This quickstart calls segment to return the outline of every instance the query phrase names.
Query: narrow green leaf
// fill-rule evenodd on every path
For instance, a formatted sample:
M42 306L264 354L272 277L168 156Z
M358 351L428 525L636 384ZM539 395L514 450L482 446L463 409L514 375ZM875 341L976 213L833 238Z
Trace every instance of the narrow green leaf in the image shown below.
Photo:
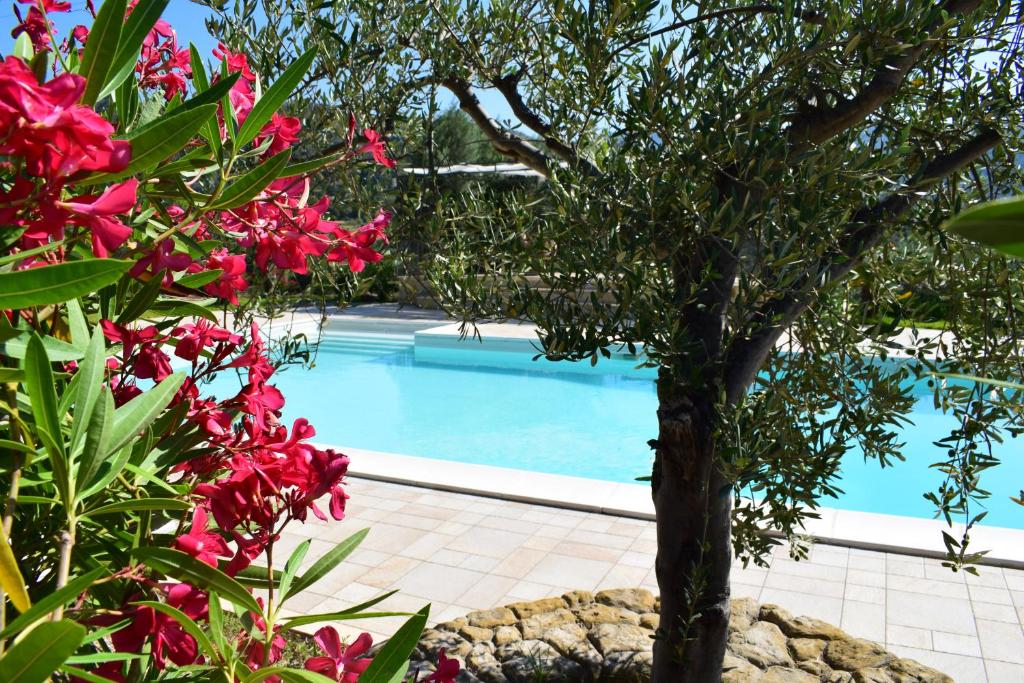
M107 75L118 51L122 29L125 23L126 0L105 0L101 5L89 32L79 72L86 80L86 86L80 102L86 105L93 105L98 99L98 95L103 91Z
M110 437L112 431L115 406L111 392L108 387L103 386L91 415L85 435L85 442L74 479L79 490L84 489L88 483L93 480L110 451L109 447Z
M106 505L83 513L84 517L93 517L123 512L164 510L183 511L192 509L194 506L187 502L178 499L164 498L142 498L122 501Z
M967 209L951 219L945 225L946 229L973 241L981 243L1008 255L1020 258L1024 256L1024 196L987 202Z
M410 616L409 612L366 612L358 613L343 611L337 612L307 615L292 618L287 620L282 624L282 628L287 629L293 629L301 626L328 621L339 621L396 616Z
M300 162L286 166L280 176L282 178L309 174L318 170L344 157L345 152L339 152L330 155L314 159L308 161Z
M23 31L15 41L12 51L12 55L19 58L27 64L32 61L34 54L34 49L30 38L27 31Z
M220 106L226 138L237 151L236 136L238 128L236 112L229 96L226 93L221 99ZM220 65L220 74L222 79L228 77L229 73L226 61L222 61ZM219 136L219 128L217 133Z
M153 569L202 589L212 589L231 602L255 614L261 614L262 610L252 595L240 584L226 574L182 552L168 548L149 547L138 549L136 553L140 560Z
M86 631L84 627L69 620L41 623L14 645L0 660L0 681L7 683L42 683L50 678L51 674L58 670L68 657L77 649L85 635Z
M149 169L182 149L199 131L216 112L216 106L211 104L191 109L180 108L162 116L150 125L133 132L125 138L131 145L133 156L128 166L120 172L112 173L93 174L80 181L79 184L104 184L118 181Z
M121 33L121 38L116 52L111 62L106 78L106 83L97 96L97 101L113 92L133 71L139 58L143 42L169 3L169 0L140 0L125 23Z
M156 302L151 306L150 311L168 317L201 317L218 324L220 321L217 315L204 306L188 301L179 301L169 299Z
M238 582L247 587L265 589L269 588L269 581L267 575L267 567L253 564L236 573L235 578ZM282 571L278 569L273 569L272 572L274 584L277 585L280 581L283 575ZM223 561L220 566L226 567L229 562Z
M208 621L210 634L219 651L224 652L227 650L227 646L224 623L224 614L219 597L215 591L209 589L208 594Z
M61 426L57 408L58 400L49 359L39 336L33 331L29 340L23 365L25 373L25 386L33 412L38 434L43 441L50 456L55 482L66 505L70 504L69 493L71 489Z
M102 652L82 655L75 655L70 657L65 661L69 664L95 664L113 661L119 661L124 662L129 661L146 659L150 655L116 652Z
M205 91L210 87L209 80L202 57L195 45L189 42L190 60L190 66L192 70L193 78L193 84L198 94Z
M74 347L84 350L87 348L90 341L90 335L89 326L78 300L74 298L68 300L66 304L68 320L68 324L71 334L71 343Z
M77 497L78 501L84 501L107 486L126 466L130 458L132 450L130 443L120 449L114 456L101 463L99 471L94 481L84 483Z
M397 674L403 667L408 665L409 658L419 639L426 624L429 611L429 604L411 618L391 637L374 657L370 665L359 677L360 683L391 683Z
M81 359L84 354L83 350L50 336L42 337L42 343L51 361L62 362ZM21 359L25 357L30 336L29 332L25 331L12 338L0 343L0 352L12 358Z
M96 579L107 573L105 568L100 567L71 580L62 588L44 596L29 609L13 620L0 632L0 639L5 639L23 630L33 623L47 616L57 608L73 600L89 588Z
M110 683L110 678L102 677L85 670L78 668L74 666L65 664L60 670L68 674L73 678L82 680L88 683Z
M47 242L37 247L20 251L0 257L0 265L5 265L25 260L32 256L56 249L64 244L64 240Z
M24 371L17 368L0 368L0 383L21 382L24 378Z
M218 279L223 273L223 269L213 269L185 275L176 280L176 284L181 286L195 289L206 285Z
M252 140L292 94L299 85L311 66L316 56L316 49L312 48L303 54L281 74L277 81L267 89L256 103L236 135L236 148L240 149Z
M33 456L36 454L35 449L23 443L6 439L0 439L0 449L6 449L21 452Z
M171 401L185 379L185 375L179 372L168 376L153 388L136 397L117 409L110 439L109 450L113 451L122 447L148 426Z
M322 578L356 549L369 532L369 529L362 529L344 540L314 563L302 576L295 580L292 586L291 594L296 594L305 590Z
M205 654L211 661L216 661L218 657L218 652L204 631L189 617L181 611L165 603L154 601L139 601L133 604L147 606L172 618L190 635L195 639L201 652Z
M240 78L240 73L236 72L225 78L220 79L213 85L199 92L194 96L182 104L182 109L191 109L210 104L217 105L222 97L226 96L236 82ZM215 131L217 127L216 119L211 119L210 123Z
M163 280L162 275L158 273L145 283L128 302L116 320L117 323L123 325L135 321L145 313L157 299L160 293Z
M286 562L284 571L278 587L279 593L281 597L280 604L284 604L289 594L289 588L298 570L310 547L311 543L311 539L306 539L298 545L291 554Z
M259 683L269 678L274 676L278 677L287 683L334 683L333 680L319 673L303 669L298 669L279 666L274 666L255 671L243 679L244 683Z
M277 178L291 156L291 150L284 150L238 178L225 189L221 196L210 204L209 209L229 209L244 205L255 197Z
M0 525L0 585L18 611L24 613L30 608L31 604L24 581L8 539Z
M77 451L79 445L89 428L93 410L102 389L105 366L105 339L101 328L97 326L94 330L77 374L78 378L75 389L75 404L70 443L73 452Z
M75 261L18 271L0 273L0 309L16 309L60 303L93 292L118 280L132 265L131 261L108 259L91 259L80 261Z

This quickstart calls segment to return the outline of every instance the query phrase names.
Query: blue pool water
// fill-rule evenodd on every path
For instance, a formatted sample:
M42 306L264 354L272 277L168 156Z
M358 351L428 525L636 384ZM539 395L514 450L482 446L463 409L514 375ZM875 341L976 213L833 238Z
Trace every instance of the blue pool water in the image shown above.
M646 441L656 436L654 370L637 368L628 360L602 360L596 367L532 360L529 351L513 352L414 348L411 337L350 334L324 337L313 370L293 366L275 376L274 381L288 399L283 418L305 417L317 428L317 441L342 446L629 483L649 473L652 455ZM822 501L829 507L930 518L934 508L921 496L936 487L942 476L928 466L942 456L931 441L948 433L953 419L932 408L930 395L921 397L901 438L907 460L883 471L875 461L865 462L860 452L850 452L843 461L842 498ZM997 453L1004 462L982 482L993 495L987 502L987 525L1024 528L1024 509L1008 499L1024 485L1024 455L1020 443L1008 442ZM223 396L235 379L223 374L214 382L213 391Z

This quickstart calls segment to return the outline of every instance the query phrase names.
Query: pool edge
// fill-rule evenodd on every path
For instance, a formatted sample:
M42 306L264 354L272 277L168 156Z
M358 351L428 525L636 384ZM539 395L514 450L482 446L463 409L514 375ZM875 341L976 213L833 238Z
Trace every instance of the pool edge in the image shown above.
M648 485L622 483L382 452L320 443L318 447L332 447L352 457L349 474L353 477L551 507L648 520L654 520L654 509ZM806 521L804 533L818 543L860 549L944 559L945 555L941 531L960 534L960 524L951 529L940 521L903 516L819 507L815 511L820 517ZM972 547L989 552L978 564L1024 569L1024 530L996 527L976 527L971 531Z

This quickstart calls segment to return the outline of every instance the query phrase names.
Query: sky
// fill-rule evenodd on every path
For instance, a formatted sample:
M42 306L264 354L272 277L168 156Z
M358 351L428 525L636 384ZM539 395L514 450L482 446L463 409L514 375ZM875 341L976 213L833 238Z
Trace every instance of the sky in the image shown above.
M195 43L201 54L212 57L211 53L217 42L209 36L204 23L205 18L212 14L210 10L187 0L170 0L163 16L177 32L179 41L182 46L187 46L190 41ZM91 25L92 19L85 7L85 0L71 0L72 10L67 13L54 13L50 15L56 27L56 35L58 42L62 41L74 26L80 24ZM10 34L17 22L11 7L13 1L0 4L0 51L4 54L10 54L14 41ZM24 14L28 5L21 5ZM101 4L100 0L94 0L97 7Z
M202 55L211 59L211 52L216 46L216 40L209 35L205 26L205 19L212 14L211 10L187 0L170 0L163 17L177 32L179 43L183 47L193 42ZM76 24L91 25L91 17L86 9L84 0L71 0L72 10L67 13L57 13L50 15L55 24L57 42L62 41ZM14 41L10 34L17 22L9 3L1 3L0 8L0 54L10 54ZM512 118L511 111L499 93L493 90L479 92L481 103L491 115L500 120ZM441 90L439 97L443 109L456 105L457 101L447 91ZM98 7L101 0L94 0ZM22 6L23 11L28 6Z

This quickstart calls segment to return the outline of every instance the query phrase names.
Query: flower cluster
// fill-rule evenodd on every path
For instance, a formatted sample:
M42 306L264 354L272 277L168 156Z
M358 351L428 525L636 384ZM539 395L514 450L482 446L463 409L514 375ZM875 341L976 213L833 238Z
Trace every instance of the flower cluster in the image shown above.
M81 264L94 258L117 257L96 266L122 268L102 285L115 296L71 294L4 314L8 322L31 325L30 334L57 337L61 348L83 349L78 334L94 320L105 341L105 363L90 376L73 361L64 364L55 390L63 392L61 424L85 425L88 448L101 449L108 426L71 387L93 376L118 417L165 386L158 419L155 409L131 442L132 466L179 436L189 443L148 476L177 492L177 498L160 500L183 515L172 536L139 522L140 545L116 560L118 540L103 548L108 571L103 591L81 591L73 619L105 632L86 642L96 655L113 651L145 656L126 661L81 660L100 664L87 672L67 670L73 680L157 680L176 667L216 668L223 653L212 653L191 624L209 619L214 592L208 583L190 585L196 574L169 574L185 581L168 583L164 572L135 555L135 550L158 550L229 581L263 556L271 569L274 544L288 524L345 517L348 456L310 443L316 431L304 418L281 424L285 398L273 383L276 368L255 322L242 335L214 321L222 319L195 303L174 298L196 294L191 285L234 305L255 270L305 275L311 258L342 264L357 272L379 260L391 214L383 209L368 223L347 227L329 217L329 198L310 202L310 177L298 173L270 180L237 205L214 202L231 182L297 143L302 123L295 117L258 110L258 79L245 56L221 45L213 52L225 72L238 74L227 93L228 106L210 107L188 142L144 166L147 150L132 133L139 126L118 102L87 106L82 95L96 91L77 70L87 41L108 39L77 25L61 46L53 77L38 74L39 59L5 58L0 66L0 224L10 231L8 269L65 268L64 261ZM133 81L139 89L161 91L168 110L180 107L192 88L193 63L168 23L157 19L141 40ZM244 630L227 646L250 671L278 662L286 644L272 590L266 603L242 592ZM315 637L325 656L310 658L305 667L340 682L354 683L371 664L369 634L346 645L333 628L324 628ZM37 52L52 51L55 32L47 13L68 11L71 3L54 0L20 0L14 36L27 35ZM354 117L340 162L368 153L377 163L393 168L381 136L366 128L364 145L354 145ZM218 373L236 373L243 380L234 395L214 397L203 394L204 382ZM112 499L134 510L143 489L111 474ZM228 139L250 116L262 116L260 130L250 144L228 145ZM67 582L70 560L59 569L44 567L41 576L61 589ZM443 658L430 681L452 682L459 666ZM132 0L125 16L154 17L152 0ZM151 315L155 303L186 306L188 314ZM202 158L197 174L177 162ZM215 181L202 171L204 165L222 168ZM55 482L59 474L55 465L40 481ZM138 521L127 513L119 531ZM102 182L104 173L119 174L117 182ZM63 440L66 431L58 427L50 437ZM227 679L239 678L229 666Z
M136 201L137 183L134 179L110 186L101 193L69 197L65 191L67 185L75 179L92 172L116 172L124 169L132 158L129 142L113 139L114 127L92 109L78 103L85 88L85 80L76 74L63 74L40 86L28 65L15 57L7 57L0 65L0 155L10 157L14 179L7 189L0 188L0 223L23 230L20 247L28 249L64 239L68 227L84 227L96 256L104 256L124 243L132 232L117 216L131 210Z
M165 99L170 100L177 94L184 94L187 86L186 79L192 79L189 50L179 48L176 33L167 21L159 19L144 40L140 58L135 68L141 88L162 88ZM128 7L128 14L132 13L139 0L133 0Z

